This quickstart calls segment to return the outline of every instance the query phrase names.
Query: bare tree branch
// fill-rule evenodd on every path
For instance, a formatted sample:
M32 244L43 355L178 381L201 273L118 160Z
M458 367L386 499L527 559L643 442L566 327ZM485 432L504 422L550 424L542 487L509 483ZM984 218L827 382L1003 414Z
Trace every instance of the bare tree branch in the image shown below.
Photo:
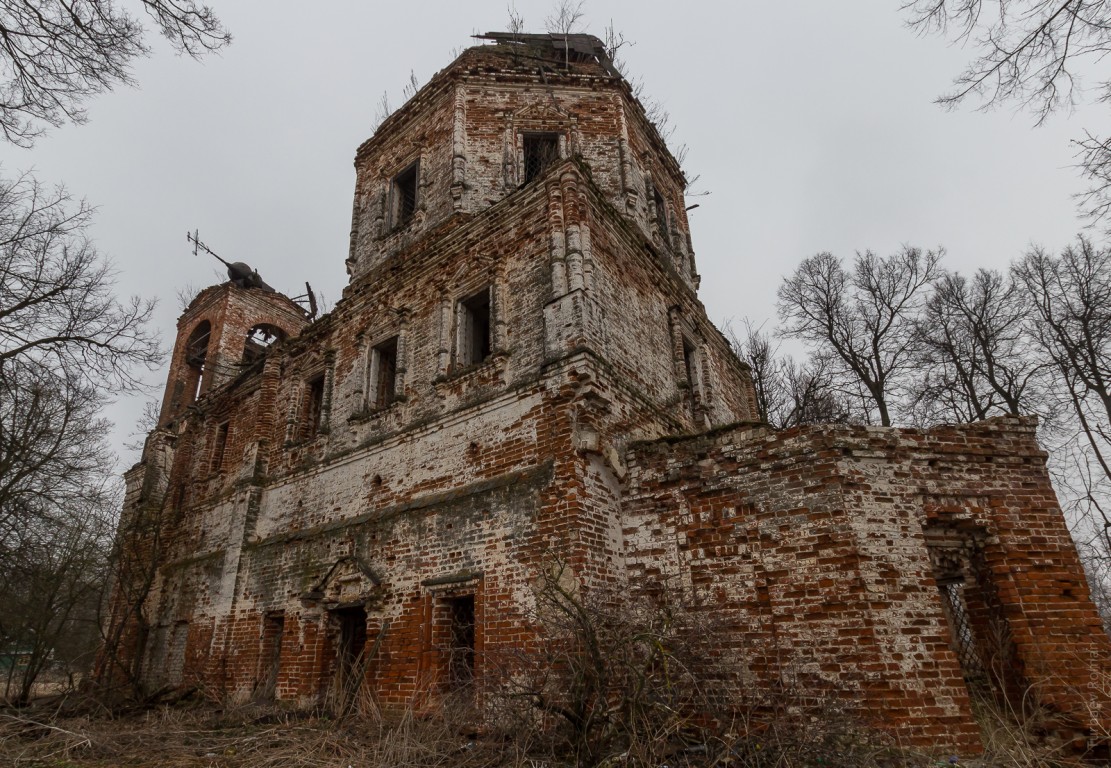
M87 120L82 104L90 97L120 84L131 85L130 65L136 57L148 54L142 23L131 14L114 6L110 0L72 0L49 2L38 0L0 0L0 129L8 142L29 147L47 126L59 126L68 121L78 123ZM142 8L177 51L194 57L220 49L229 43L231 38L208 6L196 4L193 0L141 0Z
M156 339L146 326L155 304L133 297L121 303L114 295L113 271L84 234L93 210L82 201L75 203L62 188L47 190L26 174L14 181L0 180L0 381L14 375L15 366L39 366L41 370L59 372L63 379L110 386L116 391L137 389L141 384L134 371L136 367L151 369L160 362L161 353Z
M910 16L910 25L925 33L938 33L970 45L976 53L966 69L956 78L954 91L937 99L942 105L952 109L971 99L979 102L979 109L988 109L1011 101L1032 112L1038 125L1059 110L1069 110L1083 100L1107 102L1111 97L1111 81L1104 73L1105 58L1111 51L1111 0L942 0L911 0L902 6ZM1077 142L1079 167L1092 186L1079 198L1092 223L1105 221L1111 212L1111 148L1107 139L1088 134ZM1084 88L1083 73L1096 73L1095 89Z
M918 326L920 375L913 393L916 421L923 423L977 421L993 415L1035 413L1048 416L1050 412L1043 393L1046 367L1031 350L1025 327L1030 308L1027 295L1021 286L997 272L980 269L970 279L955 273L944 273L926 304Z

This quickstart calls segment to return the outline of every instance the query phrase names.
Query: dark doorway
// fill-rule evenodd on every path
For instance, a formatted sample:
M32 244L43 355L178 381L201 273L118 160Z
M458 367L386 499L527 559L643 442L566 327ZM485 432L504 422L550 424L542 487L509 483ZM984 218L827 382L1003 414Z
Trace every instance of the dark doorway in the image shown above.
M258 690L258 698L262 701L275 701L280 669L281 646L284 633L284 615L276 614L267 616L264 621L262 636L262 650L260 670L260 684Z
M475 294L460 301L459 324L459 333L457 363L462 367L479 364L488 359L492 351L491 336L491 288L487 287Z
M447 682L450 689L457 690L470 687L474 679L475 667L475 601L473 595L466 595L447 599L447 604L450 632L449 639L448 678Z
M336 651L336 671L332 695L336 696L335 707L341 714L349 711L355 703L365 675L365 662L367 634L367 613L361 606L336 610L332 612L333 619L338 625L338 639Z

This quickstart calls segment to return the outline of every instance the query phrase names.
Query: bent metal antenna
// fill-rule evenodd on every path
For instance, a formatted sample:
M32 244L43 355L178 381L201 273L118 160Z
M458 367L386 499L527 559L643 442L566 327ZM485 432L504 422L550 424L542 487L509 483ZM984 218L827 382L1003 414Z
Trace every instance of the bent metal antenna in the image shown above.
M257 288L270 292L277 292L262 279L258 272L244 262L229 262L220 256L203 242L199 239L199 228L191 232L187 232L187 242L193 243L193 255L198 255L202 251L210 255L227 267L229 279L238 286L244 288ZM301 306L310 320L315 319L318 313L318 304L314 293L310 285L306 282L306 293L290 299Z

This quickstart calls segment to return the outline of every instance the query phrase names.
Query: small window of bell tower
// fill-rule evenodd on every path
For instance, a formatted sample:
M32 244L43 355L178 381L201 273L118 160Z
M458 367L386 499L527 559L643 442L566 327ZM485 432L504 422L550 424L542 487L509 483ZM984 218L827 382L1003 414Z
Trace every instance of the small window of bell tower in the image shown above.
M417 209L418 194L419 162L414 162L394 178L393 182L394 208L394 226L399 226L411 220Z
M559 161L559 136L555 133L541 133L539 134L528 134L523 137L524 171L523 183L527 184L540 176L550 166Z

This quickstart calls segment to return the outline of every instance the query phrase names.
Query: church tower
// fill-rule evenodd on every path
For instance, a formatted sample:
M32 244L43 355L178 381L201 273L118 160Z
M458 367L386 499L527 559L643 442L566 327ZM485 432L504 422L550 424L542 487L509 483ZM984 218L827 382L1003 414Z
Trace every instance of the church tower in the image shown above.
M999 696L1035 689L1082 731L1111 701L1092 694L1096 672L1060 661L1063 646L1111 669L1111 650L1092 606L1030 422L1019 418L917 431L850 425L803 426L778 432L759 421L750 373L709 319L700 299L681 168L594 36L502 34L461 53L357 149L349 249L334 260L345 263L350 280L333 312L310 323L296 303L249 279L203 290L181 317L160 422L129 479L120 534L136 561L117 576L114 635L129 639L111 660L151 689L190 684L233 700L279 701L286 706L352 705L362 690L384 707L408 708L509 683L546 637L537 584L554 578L566 595L610 605L667 595L689 615L711 615L721 630L704 639L708 656L736 657L737 696L798 685L915 745L974 750L978 740L966 678L995 668L1008 672ZM1005 658L988 657L992 631L1009 631Z

